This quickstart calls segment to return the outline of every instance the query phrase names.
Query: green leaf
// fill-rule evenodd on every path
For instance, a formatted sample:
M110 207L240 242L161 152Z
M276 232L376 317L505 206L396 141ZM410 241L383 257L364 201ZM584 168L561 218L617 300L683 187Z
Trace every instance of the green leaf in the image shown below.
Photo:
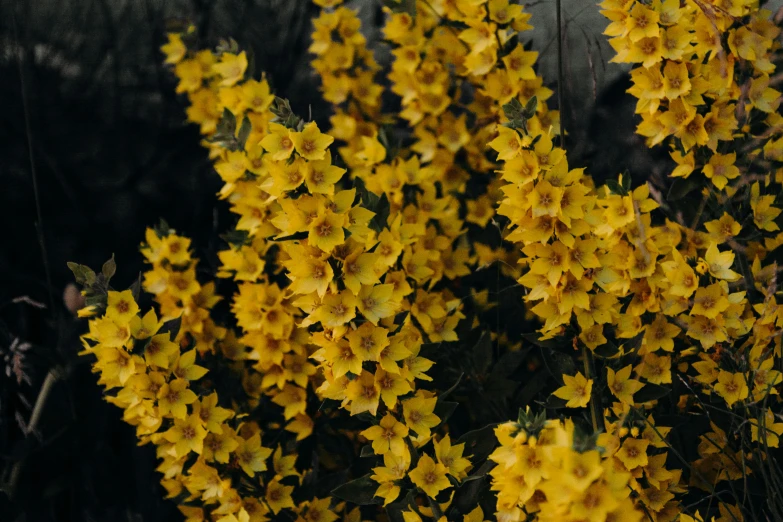
M404 499L391 503L385 508L387 516L390 522L405 522L403 512L412 509L417 510L415 499L416 495L414 490L408 490Z
M160 333L170 333L170 338L173 342L176 339L181 327L182 318L181 316L166 322L163 324L159 332Z
M387 223L390 212L390 204L386 193L383 193L375 206L376 207L369 209L375 213L370 223L370 227L377 233L380 233L383 229L387 227Z
M362 447L359 455L361 458L370 457L374 456L375 454L374 449L373 451L372 445L369 444Z
M619 346L618 346L610 340L607 339L607 342L595 348L592 352L597 356L603 358L611 358L615 356L619 353Z
M397 13L401 13L403 12L407 13L415 20L417 12L416 4L416 0L383 0L384 6L388 7L392 12Z
M461 380L465 373L461 373L454 384L448 389L442 393L438 396L438 401L444 400L447 396L451 394L458 386L460 384Z
M237 137L238 144L240 149L244 149L247 139L252 129L252 125L250 119L246 116L245 116L240 127Z
M222 239L231 246L235 248L238 248L244 245L250 245L250 239L249 232L245 230L239 230L233 229L219 236Z
M532 118L536 113L538 101L536 96L532 96L528 101L524 109L523 114L526 119Z
M510 120L521 119L523 116L523 108L521 104L518 99L514 98L509 102L503 105L502 108L506 117Z
M493 356L493 346L490 333L486 331L484 331L478 341L471 351L474 365L478 374L483 374L489 367L492 362Z
M623 188L617 180L610 180L612 179L606 181L606 185L608 189L609 189L611 193L624 196L627 195L627 191Z
M667 201L674 201L682 199L695 189L701 185L694 176L686 178L676 178L673 182L669 189L666 197Z
M94 271L87 266L71 262L67 262L67 266L72 272L77 283L83 286L88 287L95 283L96 279L96 275Z
M553 350L560 349L568 346L569 342L562 337L547 339L540 339L538 333L534 332L532 333L525 333L521 335L523 339L539 347Z
M630 174L627 170L623 173L622 178L622 187L626 193L630 193L631 189L631 176Z
M116 271L116 264L114 254L112 254L112 257L103 264L101 271L107 282L115 275Z
M140 296L141 288L142 281L141 272L139 272L137 278L134 282L130 287L131 292L133 296L134 300L138 302Z
M635 403L642 403L660 399L671 393L671 388L651 383L645 383L645 385L642 389L635 393L633 397Z
M550 395L547 400L543 405L546 409L558 409L565 408L567 401L553 395Z
M237 124L235 115L227 108L224 108L221 118L216 127L216 134L220 134L226 136L234 137L236 129Z
M497 423L493 423L479 429L467 432L458 439L455 444L465 443L464 452L465 457L471 455L471 459L474 463L486 459L496 446L497 440L494 433Z
M375 497L375 491L377 491L379 484L370 478L372 473L368 474L352 481L346 483L338 487L331 491L331 495L338 498L360 506L376 504L381 503L381 499Z
M434 413L439 417L440 421L439 425L444 425L454 412L459 405L459 402L447 401L442 401L439 399L435 406Z

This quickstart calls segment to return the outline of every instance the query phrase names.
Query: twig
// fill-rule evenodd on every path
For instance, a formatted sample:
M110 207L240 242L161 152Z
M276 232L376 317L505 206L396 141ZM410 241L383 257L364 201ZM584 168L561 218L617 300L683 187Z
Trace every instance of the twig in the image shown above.
M566 136L565 125L565 112L563 103L564 75L563 64L564 66L563 54L561 0L556 0L557 37L558 45L558 103L560 114L560 134L561 146L567 156Z
M55 369L51 369L47 374L37 398L31 417L26 429L26 434L34 433L40 420L46 402L58 378L57 373ZM22 457L15 463L6 486L9 497L13 497L17 483L23 467L25 459Z
M591 389L590 404L590 408L593 431L595 434L598 430L597 415L596 409L596 402L597 396ZM583 355L585 378L589 381L591 376L590 367L590 362L589 358L590 354L589 350L586 346L583 351Z
M17 62L18 68L26 135L31 177L34 195L36 214L36 230L43 260L50 307L53 313L56 313L51 274L47 252L41 208L38 182L32 143L32 133L30 123L30 115L23 69L24 51L20 46L20 51ZM12 22L14 37L18 44L20 43L16 21L16 14L18 2L16 2L12 14Z

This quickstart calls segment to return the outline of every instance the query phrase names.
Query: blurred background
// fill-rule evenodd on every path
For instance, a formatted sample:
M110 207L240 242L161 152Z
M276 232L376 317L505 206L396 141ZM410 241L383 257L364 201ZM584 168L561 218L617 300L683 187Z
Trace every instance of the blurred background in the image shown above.
M180 518L172 504L164 500L151 447L137 447L134 430L121 422L119 409L104 402L87 358L78 358L78 335L86 327L64 305L75 297L65 289L72 279L65 262L74 261L96 268L114 253L118 266L116 285L129 286L143 268L138 246L146 228L165 218L174 229L193 238L197 257L209 259L231 218L214 196L221 184L211 170L196 127L184 123L184 98L175 95L173 75L163 66L160 50L168 26L194 22L204 46L214 46L220 38L231 37L254 54L256 76L264 70L277 93L289 99L296 112L305 113L311 106L313 116L325 129L330 109L321 99L307 52L312 20L319 8L305 0L3 0L0 7L0 203L0 369L0 520L160 521ZM628 84L625 68L607 62L613 54L601 33L607 24L591 0L563 0L565 125L571 135L573 166L587 166L596 179L604 179L628 169L640 180L662 174L666 158L648 151L634 134L633 101L625 94ZM548 86L558 90L555 0L522 0L533 14L532 48L541 52L540 69ZM389 58L378 38L383 17L381 0L350 1L346 4L360 11L364 29L381 63Z

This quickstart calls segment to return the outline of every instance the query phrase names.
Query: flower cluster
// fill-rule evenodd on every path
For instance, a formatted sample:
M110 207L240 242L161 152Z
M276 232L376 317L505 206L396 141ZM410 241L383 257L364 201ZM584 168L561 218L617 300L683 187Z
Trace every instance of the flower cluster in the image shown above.
M563 145L559 114L546 106L552 94L534 68L538 55L520 40L531 19L522 6L508 0L425 0L388 3L382 35L392 58L388 67L377 63L356 13L335 0L320 0L310 50L325 100L335 108L328 131L301 117L261 79L252 79L249 55L230 40L211 50L195 50L195 33L170 34L163 51L189 101L188 120L199 126L236 223L225 235L213 281L199 282L189 241L164 225L149 230L141 252L151 265L142 282L160 310L140 314L137 288L119 293L108 287L112 270L97 276L82 266L76 270L92 316L84 342L112 402L123 408L141 441L156 444L165 488L189 520L251 521L283 516L298 520L420 519L482 521L492 505L496 520L740 521L783 510L778 496L770 495L765 508L753 488L781 481L773 450L783 434L779 395L783 309L777 304L783 146L775 72L780 30L754 0L606 0L601 3L616 61L638 64L631 73L642 135L650 146L669 146L672 160L670 187L636 184L631 172L598 187L582 165L575 169ZM460 405L476 407L449 420Z

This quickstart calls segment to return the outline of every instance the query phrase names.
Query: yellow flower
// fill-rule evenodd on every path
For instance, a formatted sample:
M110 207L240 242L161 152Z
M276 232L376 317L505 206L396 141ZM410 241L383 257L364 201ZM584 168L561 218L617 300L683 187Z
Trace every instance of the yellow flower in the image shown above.
M628 365L615 373L613 369L607 367L607 385L612 394L618 398L623 403L633 404L633 394L640 390L645 385L638 381L630 378L632 366Z
M372 285L378 282L378 275L375 269L379 259L378 253L364 253L361 249L357 249L345 258L342 269L343 275L343 281L346 287L356 295L360 292L362 285Z
M359 357L361 361L377 361L382 349L389 345L388 333L387 329L375 326L371 323L367 322L347 334L351 350Z
M226 426L222 433L208 433L204 441L202 454L207 461L216 461L224 464L229 462L230 455L239 446L239 442L235 432Z
M197 399L196 395L192 390L188 389L188 382L183 379L176 379L168 383L163 385L157 393L159 411L161 415L166 415L170 413L174 418L183 419L187 417L187 405L194 403Z
M273 102L275 97L270 91L269 85L266 80L259 81L253 80L248 80L242 84L241 88L243 103L252 111L260 113L265 113Z
M144 357L148 366L154 365L163 368L168 368L172 356L179 353L179 346L170 340L170 332L153 336L147 343L144 348Z
M162 45L160 49L166 56L164 63L169 64L176 64L183 58L187 50L183 42L180 34L174 33L167 33L168 41L166 44Z
M282 161L289 158L294 149L294 142L291 130L284 126L274 122L269 123L270 133L262 139L260 143L263 148L271 154L271 159L275 161Z
M256 472L262 472L267 470L266 460L272 453L271 449L263 447L261 444L260 434L257 433L248 439L239 439L239 443L234 453L237 459L237 463L250 477L254 477Z
M450 436L448 434L439 441L434 443L434 447L437 460L444 466L449 474L460 480L464 479L467 475L466 471L471 467L471 461L467 458L463 457L464 443L453 445L452 446Z
M746 399L749 394L749 389L746 380L745 374L741 372L733 373L721 369L718 375L718 383L713 386L715 390L726 402L730 406L739 401Z
M646 466L648 463L647 448L650 441L643 439L636 439L628 437L623 443L619 450L614 456L621 461L626 468L629 471L641 466Z
M174 426L164 433L164 437L171 443L175 445L176 456L181 457L192 451L200 455L202 453L203 443L207 433L202 426L197 414L193 414L183 419L174 419Z
M578 371L575 376L563 375L564 385L552 393L557 397L568 401L566 407L575 408L586 407L590 400L593 380L588 380Z
M246 54L243 50L237 55L230 53L224 53L221 55L220 62L212 65L212 72L223 77L219 85L228 87L233 86L243 78L248 65Z
M496 159L505 161L512 159L520 152L523 142L516 130L502 126L498 126L498 136L488 144L499 153Z
M216 392L207 396L203 397L201 401L193 403L193 414L197 416L208 431L217 434L221 434L223 430L223 423L234 415L233 410L222 408L217 406L218 396Z
M326 327L336 327L346 324L356 316L356 312L357 298L348 290L344 290L338 294L328 294L323 298L322 303L314 315Z
M350 404L350 409L351 415L356 415L360 413L367 412L374 416L376 414L380 398L380 388L375 379L375 375L367 371L362 371L361 375L351 381L346 392L346 397Z
M407 449L405 443L404 439L408 434L408 428L397 420L393 415L387 413L381 420L379 425L373 426L359 433L372 442L373 449L376 454L381 455L390 452L401 457Z
M299 414L305 414L307 394L303 388L290 383L286 383L282 390L273 397L272 402L284 408L284 417L287 421Z
M276 516L282 509L289 508L295 508L295 504L291 496L295 486L287 486L280 484L279 479L274 479L267 485L265 497L266 502L271 510Z
M377 136L372 137L362 136L361 141L362 147L359 151L355 153L355 158L364 166L371 166L382 162L386 158L387 152L384 146L378 141Z
M143 317L135 316L130 320L130 328L132 337L139 340L146 339L156 334L158 330L162 327L162 322L159 322L154 309L150 309Z
M315 161L324 159L328 147L334 141L333 137L320 132L315 121L306 124L301 132L292 132L291 136L297 153L309 161Z
M710 158L709 162L703 167L702 172L707 178L712 180L713 184L720 190L724 189L730 179L734 179L740 176L739 168L735 165L736 159L736 153L724 154L715 153Z
M440 418L433 413L437 399L436 397L429 398L425 397L420 391L415 397L403 401L403 415L407 426L415 432L420 438L428 438L430 435L430 429L438 425Z
M111 319L116 323L120 325L129 325L133 317L135 317L139 310L139 308L133 297L131 290L126 290L121 292L111 291L108 292L108 301L105 316Z
M413 483L423 491L431 498L435 498L441 490L451 487L451 484L446 476L447 472L445 466L439 462L437 463L428 455L424 453L419 460L415 469L409 472L409 477Z
M704 288L697 288L693 301L694 303L690 313L692 315L701 315L710 319L714 318L725 311L729 306L729 302L722 289L720 283L716 283Z
M722 244L740 233L741 225L737 222L725 211L719 220L713 220L705 223L705 227L718 244Z
M325 210L321 215L312 220L308 228L308 241L309 245L317 247L326 252L331 252L337 246L341 244L345 241L345 234L343 228L345 224L345 216L341 214L337 214L329 210Z
M311 194L315 194L319 193L329 195L334 194L334 185L339 181L347 170L332 165L330 152L327 149L322 160L309 162L309 167L305 181L306 186Z

